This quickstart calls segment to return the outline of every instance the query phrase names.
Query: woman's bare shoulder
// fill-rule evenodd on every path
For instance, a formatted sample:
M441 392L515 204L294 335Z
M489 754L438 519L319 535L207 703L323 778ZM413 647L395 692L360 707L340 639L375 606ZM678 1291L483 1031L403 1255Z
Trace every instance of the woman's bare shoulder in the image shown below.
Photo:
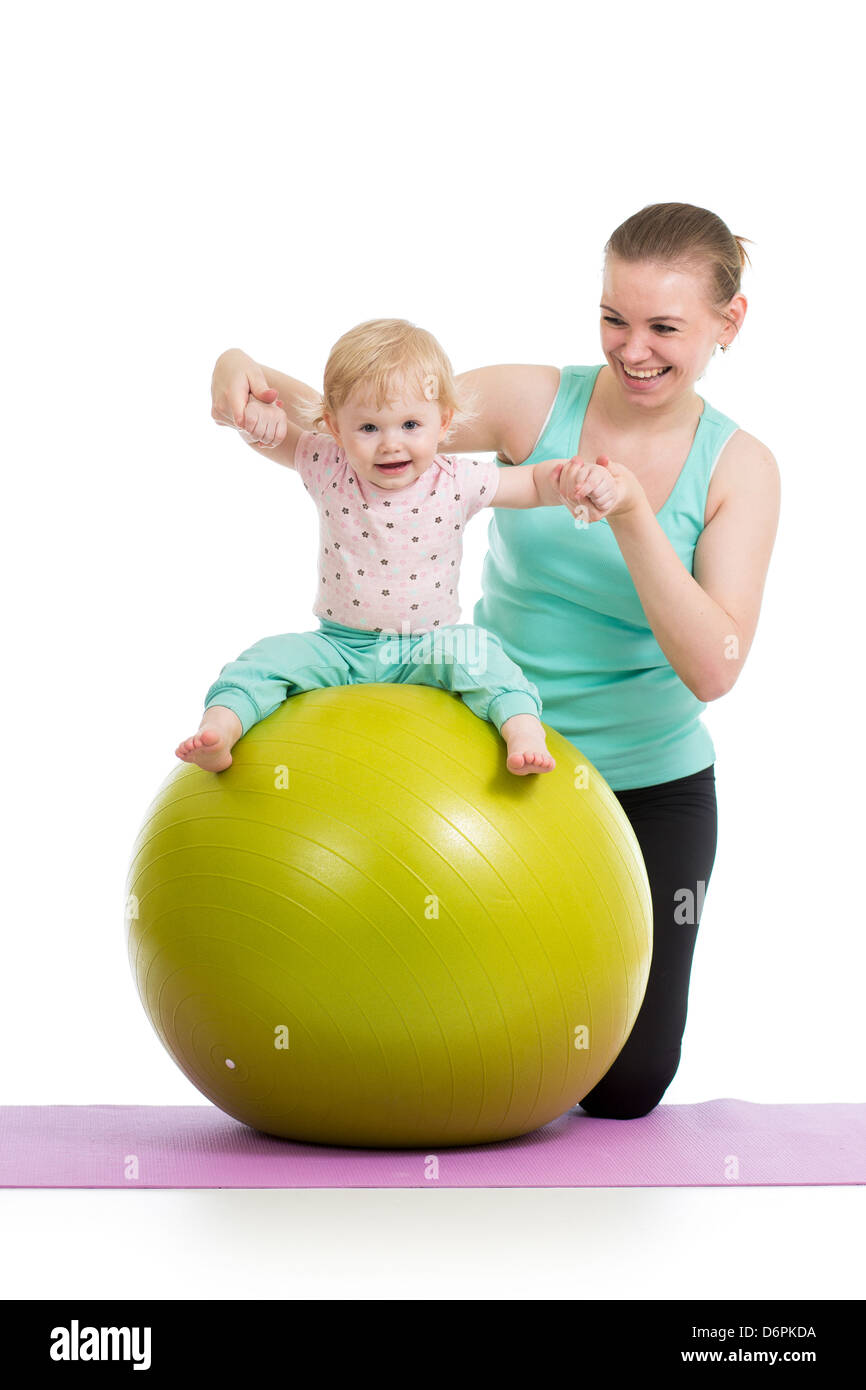
M766 444L744 429L738 428L732 434L726 445L722 456L728 454L734 458L755 460L760 457L775 462L774 457Z
M712 476L707 498L706 521L711 518L733 490L779 496L781 482L778 464L768 446L744 429L738 428L729 438L722 450Z
M479 368L460 374L456 380L472 397L472 407L477 413L476 418L458 426L448 447L454 452L495 451L507 462L520 463L531 454L559 388L561 374L559 367L533 364L498 364Z

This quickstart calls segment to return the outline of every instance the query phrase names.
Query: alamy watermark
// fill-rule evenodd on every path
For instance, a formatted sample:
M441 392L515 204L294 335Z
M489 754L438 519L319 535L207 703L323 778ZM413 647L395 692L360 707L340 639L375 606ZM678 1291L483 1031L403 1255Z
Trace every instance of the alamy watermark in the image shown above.
M384 663L413 664L459 664L480 672L487 670L487 630L473 625L463 625L412 633L410 622L403 620L400 632L386 628L382 629L380 645L377 650L377 660Z

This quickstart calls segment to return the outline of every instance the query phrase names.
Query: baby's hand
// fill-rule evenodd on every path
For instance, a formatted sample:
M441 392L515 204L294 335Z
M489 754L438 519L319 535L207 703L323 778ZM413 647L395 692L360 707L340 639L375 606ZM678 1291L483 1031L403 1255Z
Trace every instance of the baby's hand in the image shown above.
M240 434L247 442L257 444L264 448L272 448L280 445L286 437L288 420L279 400L269 403L265 403L250 395L245 408L242 426L238 428Z
M576 456L564 465L559 475L559 488L562 499L575 517L587 523L598 520L610 512L619 498L615 479L603 462L587 463Z

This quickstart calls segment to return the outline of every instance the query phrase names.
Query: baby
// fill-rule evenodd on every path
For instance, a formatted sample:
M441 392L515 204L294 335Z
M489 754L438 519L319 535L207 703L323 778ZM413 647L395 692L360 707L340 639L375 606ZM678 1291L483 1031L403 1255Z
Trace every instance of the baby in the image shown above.
M458 586L464 526L485 506L520 508L559 505L590 497L601 509L612 504L615 488L606 468L592 463L573 470L569 497L560 492L559 476L567 460L548 460L529 466L498 467L496 463L439 453L455 418L471 418L467 400L459 399L451 364L434 336L405 320L384 319L365 322L342 336L329 353L320 408L297 418L326 433L288 421L278 402L270 406L250 397L242 433L252 443L273 439L275 417L286 430L282 456L299 474L319 513L320 539L315 631L264 638L223 668L205 698L205 710L198 731L175 749L178 758L218 772L232 764L231 749L247 730L292 695L319 687L366 682L424 683L456 692L475 714L494 723L507 745L507 769L519 775L549 771L556 765L546 746L539 693L505 652L494 633L459 622Z

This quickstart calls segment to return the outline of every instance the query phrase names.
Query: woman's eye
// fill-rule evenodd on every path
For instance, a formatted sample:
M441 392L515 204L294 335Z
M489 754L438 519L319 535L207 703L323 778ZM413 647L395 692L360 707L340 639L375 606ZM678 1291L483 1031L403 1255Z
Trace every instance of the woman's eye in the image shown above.
M670 325L660 324L653 325L656 330L665 333L670 333L678 331ZM612 316L604 316L604 321L614 326L623 326L622 320Z

